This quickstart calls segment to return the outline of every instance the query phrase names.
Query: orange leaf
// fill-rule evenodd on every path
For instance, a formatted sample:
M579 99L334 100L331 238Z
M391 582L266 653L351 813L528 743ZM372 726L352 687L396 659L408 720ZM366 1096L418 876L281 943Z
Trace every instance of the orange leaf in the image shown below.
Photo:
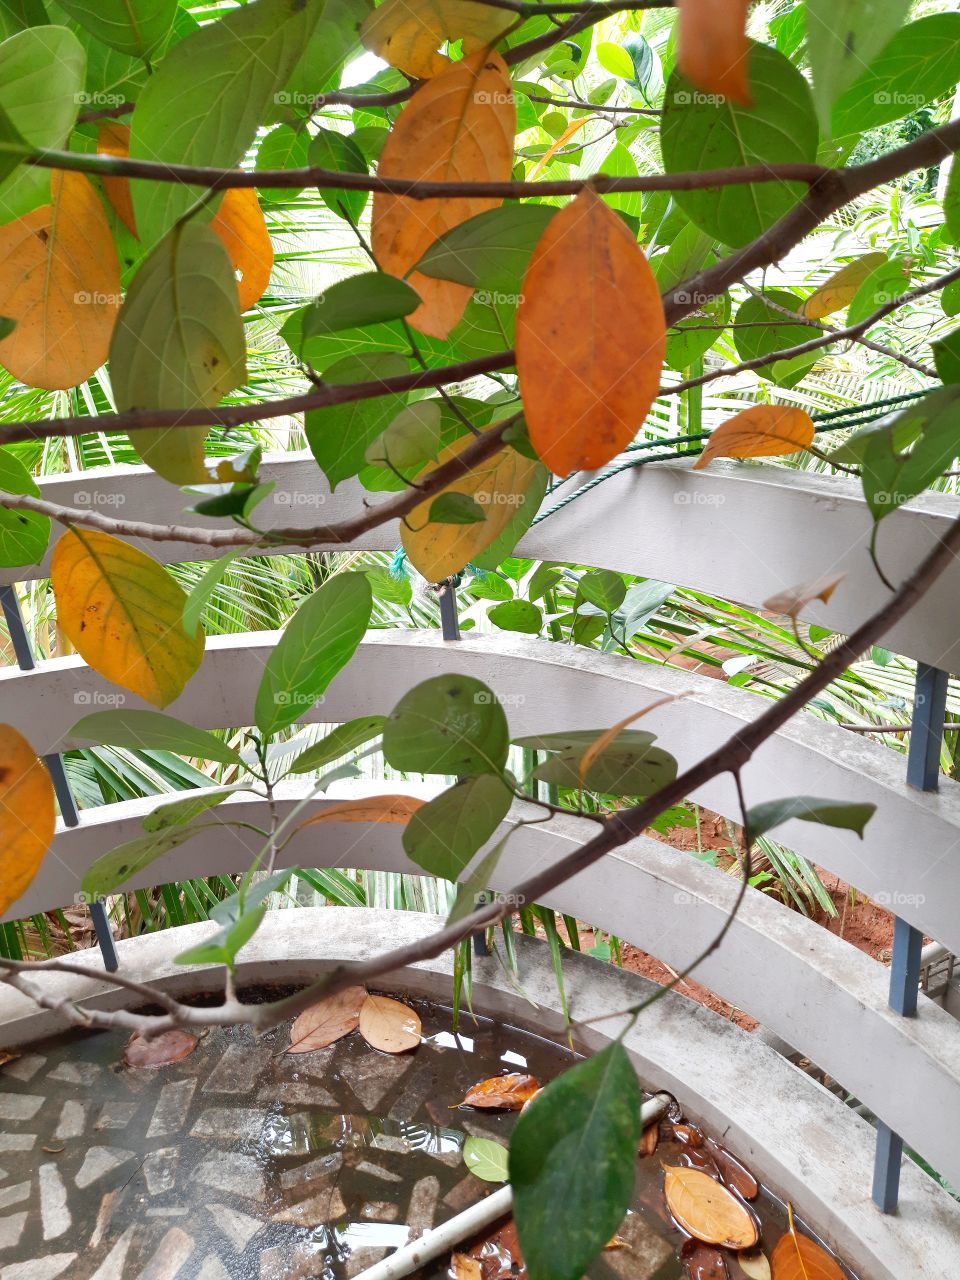
M416 78L429 78L442 73L450 66L450 59L437 52L441 45L461 40L464 53L469 54L493 44L514 22L512 13L468 0L425 0L412 4L407 0L383 0L366 17L359 28L363 45L395 67Z
M771 597L763 603L763 608L771 612L796 618L805 607L817 599L827 604L835 589L847 574L841 573L822 577L810 583L788 589Z
M52 202L0 227L0 296L4 315L16 321L16 329L0 343L0 362L25 385L53 390L70 388L85 380L105 363L121 299L119 264L108 220L94 188L84 174L57 171L52 178Z
M619 216L587 188L552 218L534 251L524 279L516 326L517 367L529 435L537 454L557 475L601 466L619 453L635 436L658 392L665 349L665 322L659 290L643 252Z
M713 431L703 452L694 464L694 469L702 469L715 457L741 458L784 455L809 448L814 439L814 424L808 414L800 409L778 405L757 405L740 412Z
M235 271L238 275L238 286L241 312L249 310L262 296L268 287L274 260L272 245L256 192L251 188L234 188L227 191L219 208L210 225L222 241Z
M480 1260L461 1253L455 1253L451 1255L448 1273L455 1280L482 1280L483 1273Z
M793 1226L791 1213L791 1229L780 1239L771 1256L773 1280L843 1280L843 1273L837 1263L823 1248L807 1237L798 1234Z
M679 1225L690 1235L703 1242L740 1250L753 1248L759 1237L756 1222L747 1207L720 1183L701 1170L689 1168L665 1167L665 1194L670 1212Z
M110 204L119 218L134 236L138 236L128 179L124 177L102 178L105 193ZM125 157L129 155L130 126L107 120L100 124L98 132L97 154Z
M886 261L886 255L875 251L847 264L830 276L800 307L799 314L810 319L819 320L847 306L852 302L860 287L872 272Z
M0 915L21 896L31 883L53 839L55 824L54 794L50 775L24 737L12 726L0 724Z
M426 82L403 108L383 149L377 171L381 177L451 181L508 181L512 171L516 115L507 66L495 51L483 50L459 60L447 71ZM377 192L374 197L372 219L372 250L382 271L403 278L431 244L446 231L502 203L499 199L454 197L421 201ZM431 279L414 271L407 279L424 301L407 319L415 329L434 337L446 337L461 318L471 292L470 288L450 281Z
M467 1105L479 1108L519 1111L541 1088L536 1078L530 1075L518 1073L509 1073L504 1075L483 1080L470 1088L467 1092L461 1105Z
M551 145L534 167L530 174L531 180L537 177L552 159L572 137L576 135L589 121L592 117L582 117L571 122Z
M749 45L745 30L749 0L677 0L678 14L678 62L681 72L703 93L719 95L748 107L752 102L748 81L748 63Z
M291 1041L286 1051L296 1054L314 1051L324 1048L352 1032L358 1026L360 1009L368 993L363 986L351 986L323 998L300 1014L293 1023L291 1030Z
M406 1004L383 996L369 995L361 1007L359 1015L359 1028L361 1036L373 1047L384 1052L395 1054L406 1052L417 1047L421 1039L421 1022L417 1013Z
M425 802L418 798L402 795L384 795L373 797L344 801L330 807L299 825L301 829L313 825L329 822L387 823L405 825L413 815Z
M630 714L604 732L587 747L580 760L578 767L579 778L584 781L591 766L597 758L619 735L627 727L650 712L666 704L689 695L690 691L684 691L675 695L666 695L637 712Z
M137 1068L154 1068L164 1066L181 1060L194 1051L198 1042L198 1037L181 1029L174 1029L147 1040L134 1032L126 1047L123 1057L124 1066Z

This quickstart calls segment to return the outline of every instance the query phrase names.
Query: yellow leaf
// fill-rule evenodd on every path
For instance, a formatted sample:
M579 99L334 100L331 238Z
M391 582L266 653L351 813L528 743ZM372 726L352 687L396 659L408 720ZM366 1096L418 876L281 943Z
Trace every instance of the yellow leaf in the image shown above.
M558 153L566 143L580 131L589 121L592 117L584 117L572 121L555 141L551 145L537 163L530 174L531 180L537 177L547 165L554 155Z
M361 40L365 47L399 69L416 78L427 79L443 73L450 65L449 59L437 52L440 45L462 39L464 54L471 54L490 45L512 25L516 15L470 0L384 0L360 25Z
M252 188L235 188L227 191L219 208L210 225L222 241L235 272L239 275L238 286L241 312L247 311L260 299L268 287L274 260L272 245L256 193Z
M328 822L388 823L405 825L413 814L426 803L418 798L402 795L385 795L346 801L332 806L301 824L301 828Z
M402 110L383 149L377 173L383 177L438 181L505 181L511 178L516 115L507 67L494 51L481 51L466 57L420 88ZM458 197L418 200L375 192L372 217L372 251L382 271L408 280L424 301L407 319L415 329L431 336L445 338L461 317L472 290L467 286L408 272L433 242L448 230L502 203L499 199Z
M119 218L134 236L138 236L128 179L124 177L104 177L102 180L105 193L110 204ZM129 156L130 127L107 119L100 124L98 132L97 150L98 154L122 157Z
M517 367L530 439L541 459L558 475L601 466L619 453L635 436L658 393L665 350L665 321L659 290L643 252L619 216L587 188L550 220L534 251L523 282L516 328Z
M86 662L103 676L161 708L176 698L199 666L205 646L201 629L192 637L183 629L182 616L186 595L170 574L151 557L121 540L97 531L70 529L56 543L51 562L51 579L57 606L58 625Z
M18 380L29 386L63 390L84 381L105 363L120 303L119 264L108 220L94 188L84 174L57 171L52 178L52 202L0 227L0 293L3 314L16 322L16 329L0 343L0 361Z
M830 276L800 307L799 314L808 319L818 320L846 307L852 302L860 287L872 272L887 260L883 253L875 252L849 263Z
M793 1222L792 1209L790 1209L790 1230L780 1239L771 1256L773 1280L844 1280L843 1272L835 1260L820 1246L810 1239L797 1233Z
M713 431L703 452L694 464L694 469L702 469L715 457L739 458L783 455L809 448L814 439L814 424L807 413L797 408L775 405L757 405L740 412Z
M463 477L448 485L442 492L463 494L472 498L485 513L484 521L467 524L429 523L429 512L435 497L425 501L415 508L401 526L401 539L403 547L414 566L431 582L436 583L463 569L470 560L495 541L514 517L525 493L537 474L539 463L506 446ZM474 439L468 436L454 442L440 453L437 465L441 466L459 454ZM417 482L423 482L430 473L420 473Z
M665 1167L665 1195L670 1212L678 1223L688 1234L705 1243L739 1250L750 1249L757 1243L759 1237L755 1220L746 1206L719 1182L702 1171L694 1168L676 1167Z
M788 589L771 597L763 603L763 608L771 612L796 618L805 607L817 599L827 604L835 589L847 574L841 573L822 577L810 583Z
M678 64L681 71L695 86L706 94L719 95L739 104L749 106L752 101L748 81L748 65L749 45L745 30L749 0L677 0L678 16Z
M750 1280L771 1280L771 1270L770 1263L763 1251L759 1249L751 1252L742 1252L737 1255L739 1265L744 1275Z
M359 1033L371 1046L384 1052L396 1054L410 1051L420 1044L422 1029L421 1020L414 1010L402 1002L383 996L369 995L361 1007L359 1017Z
M4 724L0 726L0 914L4 913L29 887L53 838L55 826L54 794L50 775L29 744L15 728Z

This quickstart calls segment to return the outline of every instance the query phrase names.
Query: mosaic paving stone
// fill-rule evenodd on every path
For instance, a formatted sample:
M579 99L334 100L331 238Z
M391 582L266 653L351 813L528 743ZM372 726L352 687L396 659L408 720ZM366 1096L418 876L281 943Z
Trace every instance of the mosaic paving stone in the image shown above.
M25 1053L5 1066L6 1075L22 1082L30 1082L47 1060L45 1056L30 1053Z
M0 1095L0 1120L20 1122L32 1119L43 1104L45 1098L37 1095L5 1093Z
M18 1244L25 1225L27 1216L25 1211L0 1218L0 1250L8 1249Z
M265 1193L264 1175L261 1166L256 1159L238 1152L228 1152L214 1151L203 1158L194 1175L197 1180L217 1190L256 1200L263 1200Z
M147 1137L166 1136L180 1131L185 1123L197 1082L193 1080L182 1080L163 1085L147 1133Z
M49 1074L48 1079L53 1081L89 1087L97 1081L102 1070L98 1065L87 1062L80 1062L66 1061L60 1063Z
M239 1211L235 1210L224 1204L208 1204L206 1208L218 1229L226 1236L238 1253L243 1252L250 1240L264 1225L261 1221Z
M99 1180L121 1165L136 1158L135 1152L106 1146L93 1146L88 1149L82 1165L75 1178L76 1186L82 1189Z
M94 1125L95 1130L102 1130L123 1129L129 1124L139 1109L139 1103L124 1101L110 1101L102 1108Z
M40 1166L39 1176L40 1208L44 1240L56 1239L69 1230L72 1224L72 1216L67 1203L67 1191L57 1166L51 1162Z
M87 1104L70 1099L63 1103L58 1124L54 1132L54 1137L58 1140L74 1138L83 1134L86 1123Z
M31 1184L28 1180L19 1183L0 1191L0 1209L4 1209L28 1199L31 1191Z
M116 1242L101 1265L97 1269L90 1280L122 1280L128 1252L133 1241L136 1227L128 1227Z

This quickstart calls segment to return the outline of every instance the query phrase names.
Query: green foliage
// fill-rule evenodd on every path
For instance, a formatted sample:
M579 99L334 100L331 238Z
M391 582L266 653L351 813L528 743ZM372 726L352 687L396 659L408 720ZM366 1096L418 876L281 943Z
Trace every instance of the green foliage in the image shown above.
M459 675L443 675L424 681L404 695L387 718L383 736L384 758L392 767L410 772L471 776L483 773L499 773L505 765L509 743L509 731L505 714L496 696L485 684L471 677Z
M136 58L149 59L166 40L177 12L177 0L59 0L60 6L98 40L122 53Z
M494 833L509 811L513 794L500 777L489 773L482 773L459 782L433 799L416 811L403 830L403 846L411 860L431 874L450 880L457 880L475 854Z
M785 308L789 311L799 312L800 299L786 289L767 289L763 295L747 297L736 313L735 323L742 327L735 329L734 340L738 355L744 360L757 359L769 353L787 349L819 336L819 330L812 326L790 321L777 308ZM797 385L818 359L818 353L814 352L806 356L797 358L798 364L791 360L774 361L759 368L757 374L787 388Z
M42 559L50 539L51 522L49 517L35 512L0 508L0 566L12 566L38 563ZM0 449L0 491L12 494L27 494L39 498L41 490L21 461L7 449Z
M332 490L344 480L358 473L363 465L368 447L376 440L404 406L405 396L394 394L309 410L305 416L305 429L309 445ZM325 381L335 385L379 381L401 376L410 370L406 359L397 353L369 354L348 355L326 368L323 375Z
M71 738L123 747L157 749L228 764L242 764L242 758L236 750L213 734L183 722L162 712L116 709L93 713L76 722L70 731Z
M758 839L774 828L791 819L795 819L853 831L862 838L864 827L877 809L874 804L825 800L812 797L792 797L787 799L767 802L750 808L746 816L746 831L751 842Z

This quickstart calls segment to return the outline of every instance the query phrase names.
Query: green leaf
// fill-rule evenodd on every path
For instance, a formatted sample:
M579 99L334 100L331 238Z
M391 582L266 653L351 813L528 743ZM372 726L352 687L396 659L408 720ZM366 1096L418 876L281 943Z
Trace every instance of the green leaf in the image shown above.
M358 718L336 727L325 738L304 750L290 765L290 771L297 774L311 772L340 757L382 734L385 720L382 714Z
M617 609L624 601L627 589L620 574L607 570L594 570L583 575L578 581L578 591L586 601L608 614Z
M283 868L252 884L252 876L249 872L244 876L238 891L211 907L209 917L217 923L228 926L234 924L247 911L263 902L270 894L278 891L296 872L296 868Z
M941 294L941 305L945 315L951 317L960 313L960 279L952 282L944 288Z
M236 283L230 261L219 237L207 226L192 222L179 226L161 241L137 271L120 311L110 346L110 370L117 407L121 412L136 409L182 409L214 405L246 379L246 346ZM133 433L130 440L141 458L160 475L176 484L196 483L208 478L204 463L205 427L150 428Z
M513 827L479 862L464 881L458 884L456 897L446 923L452 925L464 918L474 910L480 897L486 890L511 835L517 828Z
M788 290L768 288L762 295L748 297L741 305L735 317L735 325L752 327L734 327L734 345L742 361L759 358L771 352L787 349L819 336L821 331L815 327L792 322L768 302L797 313L803 301ZM795 386L816 362L820 354L814 351L793 361L775 361L756 369L757 375L787 388Z
M305 431L309 445L332 490L342 481L357 474L364 464L367 447L377 439L404 406L405 395L390 394L310 411L305 414ZM335 384L361 383L389 379L409 372L408 361L400 355L387 353L346 356L323 371L323 381Z
M891 261L887 261L875 268L859 287L848 310L846 320L847 326L852 326L859 323L885 304L895 300L903 295L909 287L910 271L902 260L896 259Z
M387 428L366 450L365 459L369 465L389 466L403 474L419 471L429 460L436 459L441 447L442 431L442 412L439 400L426 399L414 402L400 411Z
M947 228L956 243L960 243L960 167L955 156L950 163L950 170L943 205Z
M361 52L358 30L362 21L373 8L373 0L324 0L319 17L305 47L288 80L285 93L278 95L279 105L292 107L305 116L309 115L318 94L339 84L342 67L352 54Z
M487 519L482 508L471 495L454 492L446 492L441 494L431 502L428 519L430 523L463 525L481 523Z
M677 764L675 758L661 748L645 745L623 747L615 740L590 764L582 784L580 780L580 762L584 752L578 749L558 752L536 768L534 775L538 780L576 790L581 788L613 795L645 796L653 793L676 778Z
M601 729L560 732L542 735L530 735L515 739L514 744L519 747L532 750L582 754L590 746L608 731ZM630 729L621 731L609 746L615 749L632 750L638 751L648 747L655 741L656 735L648 731Z
M829 136L833 103L856 80L903 23L911 6L910 0L822 0L806 0L806 50L813 77L813 96L824 133Z
M147 59L162 45L170 31L178 8L177 0L59 0L60 7L101 42L118 51L132 57Z
M746 816L746 829L751 843L785 822L794 819L855 831L862 839L864 827L876 810L875 804L828 800L805 796L801 796L767 802L750 808Z
M303 320L303 338L307 340L319 333L338 331L398 319L412 313L422 303L419 294L402 280L383 272L373 271L341 280L326 289L306 311Z
M508 1181L508 1149L500 1143L493 1140L471 1136L466 1139L463 1149L463 1158L466 1165L475 1175L487 1182L500 1183Z
M303 168L309 165L310 134L304 129L296 129L286 124L282 124L267 135L260 144L257 154L257 169L262 170L286 170ZM302 188L284 187L258 187L261 201L265 203L292 203L302 192Z
M446 880L456 881L477 852L495 832L510 810L513 797L511 791L497 774L483 773L457 783L415 812L403 830L402 844L410 859L430 874Z
M325 129L319 129L310 144L309 153L309 165L337 172L368 174L368 165L364 156L351 137ZM354 223L359 222L367 202L369 193L365 191L334 188L320 188L319 193L324 203L333 213Z
M918 495L955 460L960 442L960 385L951 385L933 392L900 413L891 421L885 420L856 434L830 456L840 461L852 461L861 465L861 480L866 500L875 521L879 521L910 499Z
M183 613L183 627L190 636L195 635L200 625L207 603L223 579L233 560L239 553L239 549L232 549L209 565L200 579L188 594Z
M7 117L1 138L8 147L18 145L10 129L32 147L58 149L65 146L73 128L83 96L86 58L83 48L75 35L65 27L44 25L31 27L12 36L0 45L0 107ZM14 173L11 154L8 150L0 167L0 223L6 223L50 201L50 170L25 167Z
M412 599L412 585L406 574L396 578L388 569L376 566L364 570L371 585L373 596L377 599L409 607Z
M475 216L446 232L430 246L413 269L427 277L451 280L473 288L512 288L525 272L534 248L557 210L552 206L511 203Z
M88 740L99 745L110 745L136 750L152 749L172 752L184 756L216 761L227 764L244 764L239 753L212 733L185 723L172 716L160 712L116 709L93 713L80 719L70 730L69 737Z
M181 798L159 806L143 819L142 826L147 833L154 833L182 826L211 809L218 806L230 797L240 791L250 789L242 785L236 785L215 789L205 790L187 794Z
M637 1077L623 1046L616 1041L601 1052L572 1068L550 1083L519 1116L510 1141L509 1170L519 1242L531 1280L579 1280L619 1227L633 1194L640 1127L641 1096Z
M410 772L467 775L501 771L505 765L509 744L509 731L505 714L495 695L485 684L469 676L450 674L426 680L405 694L388 717L384 727L383 750L385 760L392 767Z
M7 567L35 564L41 561L49 543L51 524L50 517L30 511L12 510L0 507L0 565ZM11 494L24 494L40 498L41 490L27 469L14 454L4 448L0 448L0 491Z
M834 137L863 132L915 112L926 103L954 90L960 75L960 12L930 15L902 27L889 41L867 68L841 96L834 107L832 118L832 130Z
M703 303L694 313L670 327L667 334L666 351L666 363L672 368L679 371L688 369L718 342L731 317L731 300L728 292Z
M205 828L204 823L196 826L172 826L152 834L145 835L115 848L97 859L86 872L82 881L82 889L88 900L102 897L113 892L152 863L202 832Z
M942 339L932 344L932 350L937 371L942 381L946 384L960 383L960 328L947 335Z
M819 135L812 99L805 79L786 57L771 48L753 43L749 55L749 80L754 104L746 108L701 92L677 70L671 75L665 93L661 132L661 145L666 173L777 163L813 163L816 159ZM796 205L807 190L802 183L766 183L674 193L675 202L707 233L736 248L750 242Z
M621 79L628 80L633 80L635 73L633 60L628 52L618 44L600 41L595 47L595 52L600 65L611 74Z
M223 928L206 941L176 956L173 962L183 965L192 965L212 963L223 964L232 969L237 953L253 936L260 925L266 913L266 908L261 906L241 915L234 923Z
M142 91L132 121L130 155L150 160L222 168L239 165L292 71L322 7L320 0L257 0L232 9L187 35L164 57ZM130 185L139 236L145 246L155 245L196 202L198 189L184 185L140 180Z
M254 720L264 735L270 735L302 718L317 702L333 678L352 657L365 633L372 609L372 595L369 582L363 573L349 572L337 575L326 582L300 605L268 659L256 698Z
M526 600L511 600L493 606L487 612L487 616L494 625L504 630L526 634L538 634L543 624L543 616L539 606Z

